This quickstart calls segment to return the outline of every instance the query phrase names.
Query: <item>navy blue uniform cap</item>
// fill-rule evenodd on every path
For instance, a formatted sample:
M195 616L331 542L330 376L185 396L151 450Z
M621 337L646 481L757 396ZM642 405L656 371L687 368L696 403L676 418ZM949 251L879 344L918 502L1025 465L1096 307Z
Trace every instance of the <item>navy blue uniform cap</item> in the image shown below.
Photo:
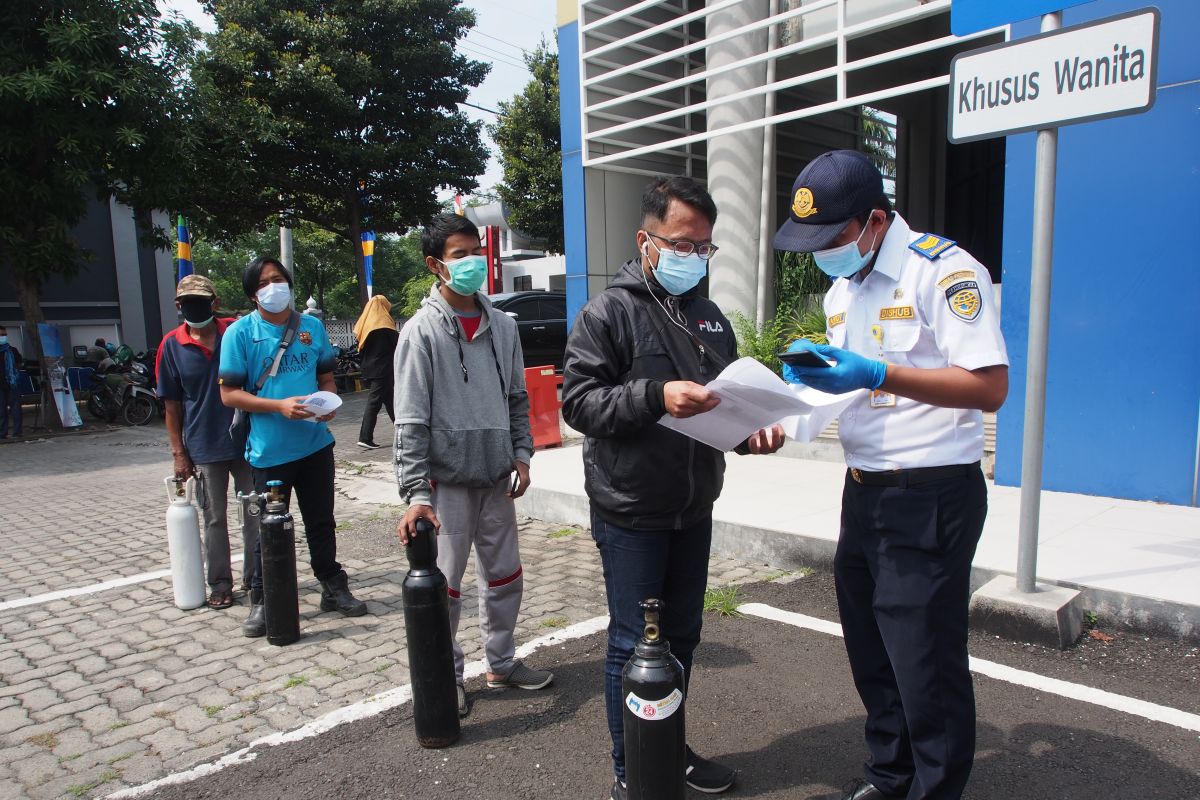
M857 214L872 208L883 194L882 175L865 154L852 150L836 150L824 153L812 160L802 171L793 184L788 218L775 234L773 245L778 251L809 252L827 249L849 220Z

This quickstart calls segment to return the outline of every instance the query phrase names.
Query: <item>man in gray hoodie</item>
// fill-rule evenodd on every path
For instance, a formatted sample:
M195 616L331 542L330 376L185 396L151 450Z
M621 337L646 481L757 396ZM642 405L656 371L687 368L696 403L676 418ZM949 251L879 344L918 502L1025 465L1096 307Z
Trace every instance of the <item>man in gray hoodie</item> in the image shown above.
M418 312L402 327L395 353L395 467L401 495L409 506L396 531L403 545L414 534L417 519L428 519L438 530L438 566L447 577L460 717L470 712L463 681L464 653L456 638L461 610L461 587L470 548L475 545L480 627L485 640L488 687L544 688L554 679L551 672L532 669L515 660L514 634L523 588L514 500L527 490L532 449L523 363L516 322L494 309L481 290L487 271L475 225L464 217L444 213L432 219L421 236L426 266L438 278Z

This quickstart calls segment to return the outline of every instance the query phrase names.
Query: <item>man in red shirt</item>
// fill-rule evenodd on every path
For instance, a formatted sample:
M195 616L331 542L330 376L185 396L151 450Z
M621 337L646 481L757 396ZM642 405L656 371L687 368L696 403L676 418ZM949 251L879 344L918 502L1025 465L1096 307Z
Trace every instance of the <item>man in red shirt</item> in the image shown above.
M233 318L215 318L219 303L213 283L205 276L189 275L179 281L175 302L185 322L165 336L159 347L156 362L158 394L165 402L167 431L174 459L174 471L177 478L197 477L198 501L204 514L207 575L210 593L208 605L214 608L227 608L233 604L233 584L227 523L227 495L230 475L238 492L253 492L252 470L228 432L234 410L221 402L218 381L221 337ZM246 514L243 523L243 588L251 571L250 564L258 534L257 518Z

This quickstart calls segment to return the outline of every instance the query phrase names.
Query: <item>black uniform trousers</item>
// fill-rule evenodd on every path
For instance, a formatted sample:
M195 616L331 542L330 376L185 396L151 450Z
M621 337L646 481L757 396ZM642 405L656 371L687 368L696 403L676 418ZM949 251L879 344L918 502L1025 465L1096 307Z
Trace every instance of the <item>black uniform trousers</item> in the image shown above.
M968 610L971 564L987 513L986 485L980 469L964 475L913 486L874 486L860 484L847 472L843 495L840 537L835 558L835 576L840 616L854 682L867 712L865 736L869 754L864 776L887 796L915 800L956 800L961 797L973 763L975 744L975 705L967 651Z

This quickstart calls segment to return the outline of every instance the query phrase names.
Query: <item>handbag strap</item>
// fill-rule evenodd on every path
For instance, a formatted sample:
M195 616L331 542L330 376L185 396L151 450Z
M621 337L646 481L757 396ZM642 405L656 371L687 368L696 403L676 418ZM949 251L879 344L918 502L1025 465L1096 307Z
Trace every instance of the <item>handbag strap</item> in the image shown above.
M273 377L277 374L280 363L284 354L294 339L300 322L300 315L293 310L270 369L262 372L257 380L255 388L255 394L259 393L269 377Z

